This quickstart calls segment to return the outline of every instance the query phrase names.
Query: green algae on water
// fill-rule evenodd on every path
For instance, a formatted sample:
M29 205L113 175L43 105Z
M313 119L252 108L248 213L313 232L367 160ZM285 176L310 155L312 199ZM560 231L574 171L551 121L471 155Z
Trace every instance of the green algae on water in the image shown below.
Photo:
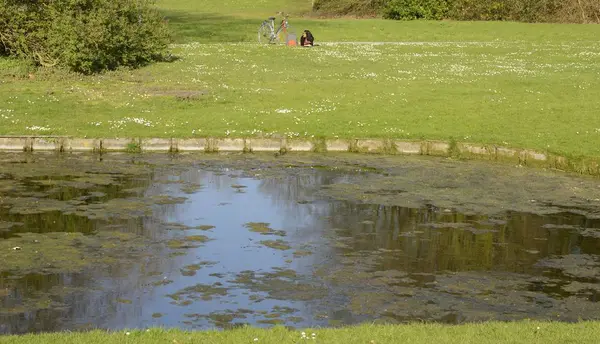
M180 187L180 189L183 193L188 194L193 194L197 192L202 189L202 185L201 184L191 183L186 183Z
M210 230L216 228L215 226L211 225L200 225L192 228L197 229L205 231Z
M196 230L194 229L205 231L210 230L216 228L215 226L211 225L207 225L189 226L184 224L178 223L164 223L163 225L166 230L178 230L182 231L191 230Z
M187 301L202 300L210 300L216 296L223 296L227 295L228 289L215 284L211 285L205 284L196 284L196 285L185 288L175 293L166 296L176 301L178 301L186 299Z
M193 276L195 275L197 270L199 270L203 267L217 264L217 262L209 261L202 261L202 262L195 264L191 264L184 267L181 270L182 275L187 276Z
M270 248L278 250L287 250L291 249L291 246L285 241L279 239L277 240L266 240L260 241L261 244Z
M162 279L151 283L154 286L162 286L170 284L174 282L175 281L165 278Z
M312 255L312 252L308 250L300 249L293 252L293 256L297 258Z
M180 249L197 248L201 246L198 244L204 243L210 240L207 236L201 235L192 235L181 238L177 239L172 239L167 242L167 246L172 249Z
M263 319L257 320L257 323L262 324L279 325L284 323L284 320L282 319L276 318L274 319Z
M141 255L148 246L147 240L137 235L130 233L102 231L94 235L84 235L80 233L72 233L54 232L46 234L22 233L15 237L0 240L0 272L4 271L19 275L79 272L90 266L100 266L117 262L124 265L134 263L137 256Z
M261 222L250 222L243 225L247 228L252 232L258 233L262 235L286 236L286 232L282 230L275 230L271 228L269 223Z
M269 223L259 222L250 222L245 224L246 229L247 228L251 231L257 233L267 233L272 231L273 230L269 227L270 225Z
M0 233L5 232L10 232L12 228L16 227L23 226L23 223L19 222L12 222L4 221L0 220Z
M206 236L202 235L190 235L192 236L187 236L183 239L186 241L199 242L203 243L208 241L211 239Z
M256 293L261 292L268 294L268 298L272 299L290 301L312 301L322 299L327 293L327 289L315 281L297 274L294 270L288 269L275 269L271 272L267 272L258 274L253 271L243 271L237 274L235 278L230 282L240 287ZM253 294L248 299L257 302L261 301L263 297L257 294Z
M155 195L157 196L152 196L151 195L150 200L152 200L154 204L162 205L179 204L186 203L184 202L188 199L184 197L174 197L166 195Z

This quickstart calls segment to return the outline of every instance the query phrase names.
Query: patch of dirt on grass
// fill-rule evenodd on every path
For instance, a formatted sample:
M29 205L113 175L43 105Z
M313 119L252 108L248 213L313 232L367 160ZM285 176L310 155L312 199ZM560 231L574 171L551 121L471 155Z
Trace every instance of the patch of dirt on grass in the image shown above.
M198 90L174 89L170 90L154 88L155 89L147 89L143 91L146 95L158 97L167 97L174 98L178 100L198 100L205 96L209 94L208 90Z

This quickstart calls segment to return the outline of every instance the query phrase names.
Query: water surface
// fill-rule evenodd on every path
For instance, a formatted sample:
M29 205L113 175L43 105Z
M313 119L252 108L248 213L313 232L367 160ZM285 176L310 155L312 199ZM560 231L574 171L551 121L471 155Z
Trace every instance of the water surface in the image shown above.
M548 319L567 321L598 319L600 312L600 220L579 210L549 205L554 211L541 214L510 210L460 212L454 207L436 205L436 199L426 195L412 208L370 201L372 196L403 198L403 188L369 189L350 199L338 196L342 186L355 186L370 178L390 178L393 174L363 165L340 169L339 164L286 164L265 162L258 166L242 161L237 164L224 160L137 158L126 155L96 156L13 155L1 162L0 167L0 334L101 328L116 329L158 326L194 329L227 328L245 323L263 327L281 324L295 327L348 325L368 321L393 323L420 320L450 323L487 320ZM570 176L574 183L598 183L593 180L580 181Z

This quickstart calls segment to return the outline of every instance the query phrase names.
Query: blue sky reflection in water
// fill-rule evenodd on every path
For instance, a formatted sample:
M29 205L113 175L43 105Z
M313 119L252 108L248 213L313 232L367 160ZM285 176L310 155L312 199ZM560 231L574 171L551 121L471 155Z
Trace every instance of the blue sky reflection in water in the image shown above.
M1 241L15 240L33 230L36 242L65 231L65 223L77 223L92 242L101 233L115 230L145 239L142 253L122 253L127 265L115 260L64 272L55 266L23 274L4 265L0 279L0 333L70 330L99 327L114 329L158 326L192 328L230 327L243 322L263 327L279 323L292 326L332 326L369 321L401 322L415 320L457 322L493 319L508 320L528 318L564 320L591 319L600 314L598 299L600 272L600 221L566 212L546 216L509 212L491 216L460 213L437 207L407 208L331 200L324 196L322 186L355 182L369 173L338 172L326 169L288 169L262 177L260 171L244 172L234 169L207 169L189 164L173 168L161 166L137 175L87 170L76 176L40 178L21 178L3 175L4 206L0 208L0 225L5 224ZM151 214L121 217L117 208L103 209L101 205L125 198L129 201L152 200ZM38 197L53 205L29 213L10 211L25 197ZM26 244L13 254L28 253ZM100 242L103 249L119 241ZM252 222L264 232L250 230Z

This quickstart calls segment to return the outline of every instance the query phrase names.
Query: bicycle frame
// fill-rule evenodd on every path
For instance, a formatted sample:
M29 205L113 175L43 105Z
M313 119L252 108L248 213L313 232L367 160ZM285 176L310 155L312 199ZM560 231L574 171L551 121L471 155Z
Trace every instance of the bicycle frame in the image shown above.
M284 31L282 32L286 33L289 26L288 18L286 15L283 20L281 22L276 32L275 31L275 36L277 36L280 32ZM273 29L274 29L275 22L273 19L271 24Z
M289 16L279 12L278 14L283 15L283 18L277 27L275 22L277 18L271 17L263 22L261 28L265 28L266 32L264 30L262 35L259 28L259 42L263 36L265 38L271 43L274 43L283 32L285 36L290 28L290 25L288 20Z

